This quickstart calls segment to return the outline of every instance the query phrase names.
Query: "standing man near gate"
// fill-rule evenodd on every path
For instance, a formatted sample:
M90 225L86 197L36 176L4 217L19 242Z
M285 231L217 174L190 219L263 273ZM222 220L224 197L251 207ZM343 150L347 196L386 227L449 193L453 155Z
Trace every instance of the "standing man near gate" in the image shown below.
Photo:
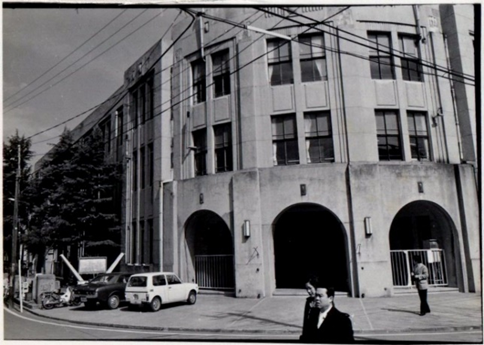
M424 316L427 313L431 312L427 301L428 279L428 270L426 266L422 262L422 260L419 255L414 255L412 260L414 265L413 269L412 276L417 288L420 300L420 316Z

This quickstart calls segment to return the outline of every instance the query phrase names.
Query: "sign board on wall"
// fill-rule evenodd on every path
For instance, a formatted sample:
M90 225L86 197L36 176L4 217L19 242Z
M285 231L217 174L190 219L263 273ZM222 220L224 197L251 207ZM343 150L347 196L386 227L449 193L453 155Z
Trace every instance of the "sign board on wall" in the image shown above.
M105 273L107 269L107 258L105 257L82 257L84 258L79 258L79 271L78 269L79 274L94 274Z

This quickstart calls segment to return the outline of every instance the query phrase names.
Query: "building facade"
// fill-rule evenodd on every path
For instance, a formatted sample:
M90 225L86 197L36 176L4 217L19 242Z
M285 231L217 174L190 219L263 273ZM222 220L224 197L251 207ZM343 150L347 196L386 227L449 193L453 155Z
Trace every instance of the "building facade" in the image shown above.
M126 254L122 267L131 271L164 270L177 272L183 280L196 282L203 288L233 291L236 297L269 297L279 290L302 288L310 275L318 275L322 281L351 296L390 296L410 286L410 258L418 254L432 270L431 285L455 288L467 292L480 291L480 232L476 162L477 152L475 95L473 6L417 5L413 6L262 8L200 8L190 30L179 38L196 14L183 16L174 24L171 40L156 44L124 73L126 94L122 105L111 113L114 139L126 167L123 207L123 244Z

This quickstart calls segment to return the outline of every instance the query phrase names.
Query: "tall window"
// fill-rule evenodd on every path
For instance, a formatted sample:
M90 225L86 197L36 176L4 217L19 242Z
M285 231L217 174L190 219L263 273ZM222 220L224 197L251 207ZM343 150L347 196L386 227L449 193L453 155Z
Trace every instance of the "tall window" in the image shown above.
M138 247L138 237L137 224L136 220L133 220L132 223L132 245L131 243L132 249L132 263L139 263L138 258L138 252L139 254Z
M133 169L133 173L132 175L133 179L132 184L132 188L135 192L137 189L138 171L138 161L137 152L135 151L133 151L132 159L133 161L133 165L132 163Z
M426 113L418 112L408 112L407 115L408 126L410 139L411 153L413 159L424 160L430 160L429 138Z
M108 117L108 119L101 123L99 127L102 133L102 136L104 144L104 150L105 154L109 154L111 150L111 121Z
M140 148L140 181L141 187L139 188L143 189L145 188L146 176L146 167L145 165L146 161L145 152L145 148L144 146Z
M305 131L306 139L307 159L308 163L334 162L334 152L332 135L330 111L326 112L317 112L307 113L304 115L305 119Z
M143 220L140 220L139 224L140 228L139 230L140 236L140 249L141 263L145 263L147 258L147 254L145 250L145 224Z
M123 108L121 107L117 110L116 115L116 125L115 130L117 150L117 159L120 160L122 156L123 152L122 147L123 143L124 131L124 127Z
M225 124L214 126L215 146L216 172L224 172L233 170L232 165L232 151L231 128L231 123Z
M207 146L207 142L206 129L202 129L193 132L193 141L195 148L196 146L195 153L195 176L207 175L206 164Z
M138 124L138 115L139 103L139 99L138 90L137 89L132 92L132 108L130 109L131 117L132 128L136 128Z
M418 38L414 36L400 35L399 38L400 45L400 49L402 52L403 58L401 58L401 64L402 76L404 80L413 81L422 81L422 72L421 65L419 57L418 48Z
M327 74L323 35L311 35L309 36L303 36L299 37L300 58L301 74L302 82L310 82L314 81L327 80Z
M131 92L132 102L131 117L133 128L137 127L139 121L142 125L147 120L154 118L154 90L153 83L154 81L153 76L151 76L139 83L133 88Z
M398 118L398 112L394 110L385 110L383 111L379 110L375 112L376 117L377 135L379 158L381 160L401 160L402 158L401 143Z
M292 115L276 116L272 116L272 129L273 151L273 161L274 165L282 165L299 164L299 157L295 115L291 114Z
M149 170L148 177L148 185L151 186L153 185L154 179L154 156L153 145L151 142L148 146L148 172Z
M148 253L147 263L153 263L153 252L154 236L153 219L149 219L147 222L148 226L148 240L147 238L149 248Z
M368 39L371 41L370 46L372 47L369 54L370 62L370 66L372 79L395 79L394 71L393 60L390 54L391 50L391 42L389 33L373 32L368 32Z
M229 54L228 50L225 50L212 55L213 67L214 97L220 97L225 95L230 94L230 75L229 58Z
M192 70L193 92L193 103L200 103L206 101L206 85L205 66L205 62L201 59L200 59L192 63Z
M293 83L293 74L291 54L291 50L290 41L285 40L281 39L272 39L267 41L268 56L268 60L269 76L271 85L276 85L289 84Z

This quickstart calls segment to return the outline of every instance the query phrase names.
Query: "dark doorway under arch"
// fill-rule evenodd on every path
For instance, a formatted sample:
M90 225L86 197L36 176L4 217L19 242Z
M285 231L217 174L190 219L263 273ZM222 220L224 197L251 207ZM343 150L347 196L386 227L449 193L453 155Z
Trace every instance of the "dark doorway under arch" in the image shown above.
M303 288L309 277L317 274L321 283L333 287L338 291L349 291L347 248L347 242L343 226L337 217L331 212L322 206L313 204L300 204L291 207L282 212L274 223L274 241L276 288Z
M389 232L390 249L392 253L392 270L394 285L411 285L410 279L407 271L411 269L410 255L418 255L424 259L424 263L428 265L430 270L434 269L446 276L435 281L437 285L441 280L445 286L457 287L461 274L459 270L460 262L458 240L454 234L456 230L451 218L443 208L431 201L416 201L406 205L398 212L393 221ZM400 274L397 270L403 271L403 280L399 278ZM442 252L436 261L437 250ZM439 259L442 254L442 260Z
M185 234L188 247L194 268L196 278L197 282L201 288L220 289L234 289L233 246L233 241L230 230L222 218L213 212L204 210L194 213L187 222Z

